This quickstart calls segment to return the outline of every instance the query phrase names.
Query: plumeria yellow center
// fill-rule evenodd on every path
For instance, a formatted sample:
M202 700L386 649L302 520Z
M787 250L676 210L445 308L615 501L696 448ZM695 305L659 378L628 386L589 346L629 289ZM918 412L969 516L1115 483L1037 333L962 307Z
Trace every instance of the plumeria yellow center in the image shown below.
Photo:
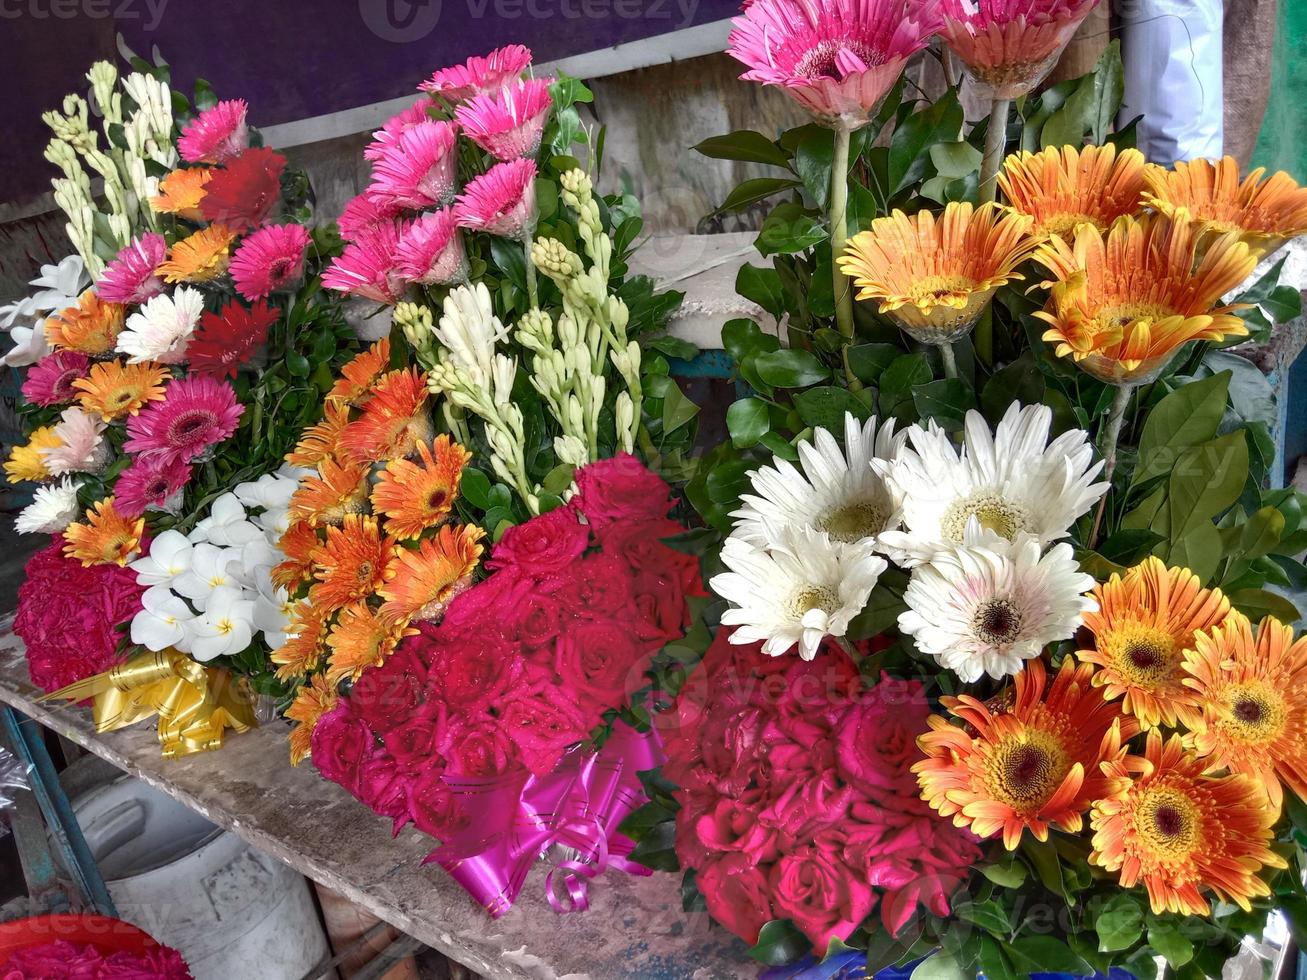
M1011 643L1021 634L1022 616L1020 609L1011 599L1004 597L993 597L978 606L973 616L972 628L979 637L989 643Z
M1055 793L1070 769L1072 763L1061 740L1052 733L1029 728L1024 733L1003 738L992 750L986 763L986 785L993 798L1019 811L1027 812L1037 809Z
M1257 745L1279 737L1285 726L1288 714L1284 697L1270 685L1260 680L1233 685L1226 690L1224 698L1229 711L1221 724L1225 734L1236 741Z
M233 621L227 618L223 618L215 624L215 628L221 635L225 636L231 633L235 627Z
M1179 658L1174 639L1169 633L1156 627L1135 621L1128 621L1098 637L1098 647L1125 683L1145 688L1153 688L1162 686L1175 677Z
M959 543L963 541L965 530L970 519L974 517L983 529L993 532L1010 541L1021 531L1032 529L1033 523L1026 508L1014 502L1006 500L994 493L981 493L955 502L949 506L941 522L943 532L946 538Z
M842 542L855 542L884 531L888 516L886 509L872 500L862 500L844 504L829 511L818 519L817 526L835 540Z
M1153 852L1154 859L1161 863L1181 862L1187 860L1200 843L1201 816L1193 798L1168 785L1144 790L1134 809L1134 829L1142 844Z
M796 618L800 618L808 612L819 609L827 613L833 612L839 606L839 597L835 590L827 586L815 585L808 585L792 595L787 603L789 612Z

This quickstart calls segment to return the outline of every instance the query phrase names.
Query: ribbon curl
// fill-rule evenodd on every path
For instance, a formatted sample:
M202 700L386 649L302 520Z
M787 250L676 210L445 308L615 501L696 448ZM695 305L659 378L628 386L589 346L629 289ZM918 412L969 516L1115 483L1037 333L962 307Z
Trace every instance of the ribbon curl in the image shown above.
M97 733L117 730L158 715L158 735L164 759L220 748L228 727L239 734L257 726L252 698L242 683L225 670L204 666L172 648L157 652L143 652L132 657L112 669L74 683L42 697L41 701L60 699L75 701L92 699L92 714Z
M647 801L637 772L657 767L665 758L655 733L640 733L618 721L603 748L594 753L575 750L567 754L550 774L538 777L520 769L495 777L443 777L467 819L464 827L424 860L438 863L496 918L506 913L519 895L530 867L554 844L573 850L548 873L545 882L546 898L558 914L588 909L588 881L610 868L645 877L652 872L628 858L635 844L616 830L626 816ZM562 884L566 897L559 897L555 886Z

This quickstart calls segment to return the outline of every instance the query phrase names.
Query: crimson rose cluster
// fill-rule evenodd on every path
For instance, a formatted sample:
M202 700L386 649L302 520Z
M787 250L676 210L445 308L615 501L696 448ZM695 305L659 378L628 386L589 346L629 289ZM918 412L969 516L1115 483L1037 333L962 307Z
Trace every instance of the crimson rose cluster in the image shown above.
M922 904L940 917L949 914L948 898L982 854L974 836L941 820L921 801L910 765L920 757L915 738L926 731L929 707L920 682L889 678L867 688L851 655L829 641L815 660L766 656L759 644L735 645L723 628L669 711L655 718L668 756L663 775L679 785L676 848L682 867L695 869L697 886L714 918L752 946L768 920L789 919L824 954L831 939L845 940L877 908L886 929L897 936Z
M456 598L441 622L406 640L383 665L365 670L348 695L318 721L312 737L312 759L321 772L401 827L410 821L424 832L445 840L468 822L446 783L446 777L495 777L519 770L538 776L551 772L570 747L588 740L610 710L628 706L632 694L645 686L644 673L657 650L683 634L689 619L687 596L703 594L696 561L661 541L684 530L666 516L671 504L669 486L628 454L590 464L576 473L578 493L569 504L506 531L487 565L494 573Z

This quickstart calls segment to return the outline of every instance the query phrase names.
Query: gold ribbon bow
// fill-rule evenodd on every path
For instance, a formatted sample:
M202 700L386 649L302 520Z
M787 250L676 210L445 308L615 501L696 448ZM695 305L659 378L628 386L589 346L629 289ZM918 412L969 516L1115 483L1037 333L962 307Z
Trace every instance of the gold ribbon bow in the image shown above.
M96 732L114 731L158 714L158 736L165 759L221 747L228 726L239 734L257 726L252 698L248 688L226 670L204 666L172 648L159 652L141 652L112 669L74 683L39 699L43 701L58 699L80 701L91 697Z

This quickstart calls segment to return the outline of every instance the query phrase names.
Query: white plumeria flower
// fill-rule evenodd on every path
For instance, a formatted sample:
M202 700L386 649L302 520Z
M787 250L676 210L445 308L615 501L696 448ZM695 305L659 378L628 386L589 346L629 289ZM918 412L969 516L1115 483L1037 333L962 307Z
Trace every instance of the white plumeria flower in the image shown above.
M289 596L285 589L275 585L271 580L269 570L263 568L257 576L257 595L254 601L254 625L262 632L269 647L276 650L284 646L288 639L287 629L290 624L297 602Z
M276 471L275 475L278 479L292 481L296 486L307 477L317 475L317 470L312 468L295 466L285 463Z
M914 425L907 432L910 448L904 446L893 461L872 460L872 464L903 499L903 531L885 531L879 542L897 562L909 567L932 559L935 554L967 541L979 541L994 549L1024 533L1035 538L1043 548L1066 535L1077 518L1088 511L1107 489L1108 484L1091 482L1103 465L1094 461L1094 452L1086 431L1073 429L1049 441L1052 412L1048 407L1012 404L992 434L980 412L967 412L964 444L960 451L933 421L926 430Z
M291 498L298 487L298 481L284 479L274 474L265 474L256 480L238 484L233 491L239 502L247 508L275 509L288 507Z
M172 586L175 591L189 599L202 611L206 610L210 597L219 589L239 590L239 573L232 568L240 565L240 552L233 548L221 548L209 542L204 542L193 545L190 569L175 579Z
M204 611L191 625L192 636L190 653L197 660L205 662L220 656L227 656L241 652L250 645L253 635L254 603L241 589L221 586L210 594Z
M765 551L739 538L727 538L721 558L731 571L713 577L709 587L733 606L722 615L722 624L736 626L730 642L741 644L763 641L763 652L774 657L785 653L797 645L802 659L813 660L825 636L843 637L852 619L861 612L887 562L875 554L869 541L846 544L832 541L821 533L805 527L785 526L766 530L773 546Z
M204 310L204 295L197 289L185 285L177 287L172 295L164 293L152 297L127 319L125 329L118 335L117 350L128 355L128 362L133 363L152 361L164 364L178 364L184 362L187 347Z
M290 517L289 508L271 508L252 518L253 523L260 528L270 541L277 541L290 528Z
M38 291L18 301L0 308L0 329L9 330L18 318L39 318L41 314L64 309L77 304L81 294L90 284L90 278L86 273L84 261L79 255L73 254L64 258L56 265L41 265L40 274L28 283Z
M476 388L488 388L491 383L496 342L507 336L508 331L494 314L491 298L486 286L479 282L474 286L462 285L450 291L443 302L443 314L434 330L435 338L448 352L451 364Z
M193 554L193 543L181 532L174 530L166 530L157 535L151 542L148 554L130 563L130 567L136 572L138 584L150 587L170 587L177 578L190 571Z
M0 359L0 363L12 367L22 367L34 364L45 357L52 351L47 340L44 327L44 320L40 320L33 327L21 326L13 327L9 334L15 345Z
M1046 645L1071 637L1082 623L1083 613L1097 610L1097 602L1087 594L1094 586L1094 579L1080 570L1069 544L1059 543L1043 556L1037 539L1025 537L998 551L982 547L956 547L935 556L931 563L915 567L903 598L909 608L898 617L900 629L913 638L919 650L930 655L968 684L986 675L997 679L1017 673L1028 659L1039 656Z
M240 501L234 493L226 493L216 499L211 508L209 516L197 523L196 529L206 541L222 547L240 547L254 540L264 537L260 529L247 519L247 514Z
M59 533L80 516L82 509L78 504L77 487L69 477L58 483L37 487L33 500L15 519L15 528L18 533L39 533L54 534Z
M246 588L255 589L260 572L270 571L274 566L285 560L285 555L271 542L262 537L241 547L241 560L239 574L240 581Z
M899 524L903 500L872 467L872 459L891 464L907 438L904 433L895 434L893 418L878 428L875 416L863 424L849 412L845 416L844 451L829 430L815 429L812 442L801 442L797 448L802 464L802 472L787 460L774 459L773 464L754 470L749 479L755 492L741 496L742 507L731 515L737 519L733 535L759 547L769 547L766 527L802 526L821 532L838 542L851 543L873 538Z
M187 603L164 586L158 585L146 590L141 597L142 611L136 614L131 623L130 634L133 642L155 652L172 647L188 653L192 637L191 628L195 621L195 614Z

